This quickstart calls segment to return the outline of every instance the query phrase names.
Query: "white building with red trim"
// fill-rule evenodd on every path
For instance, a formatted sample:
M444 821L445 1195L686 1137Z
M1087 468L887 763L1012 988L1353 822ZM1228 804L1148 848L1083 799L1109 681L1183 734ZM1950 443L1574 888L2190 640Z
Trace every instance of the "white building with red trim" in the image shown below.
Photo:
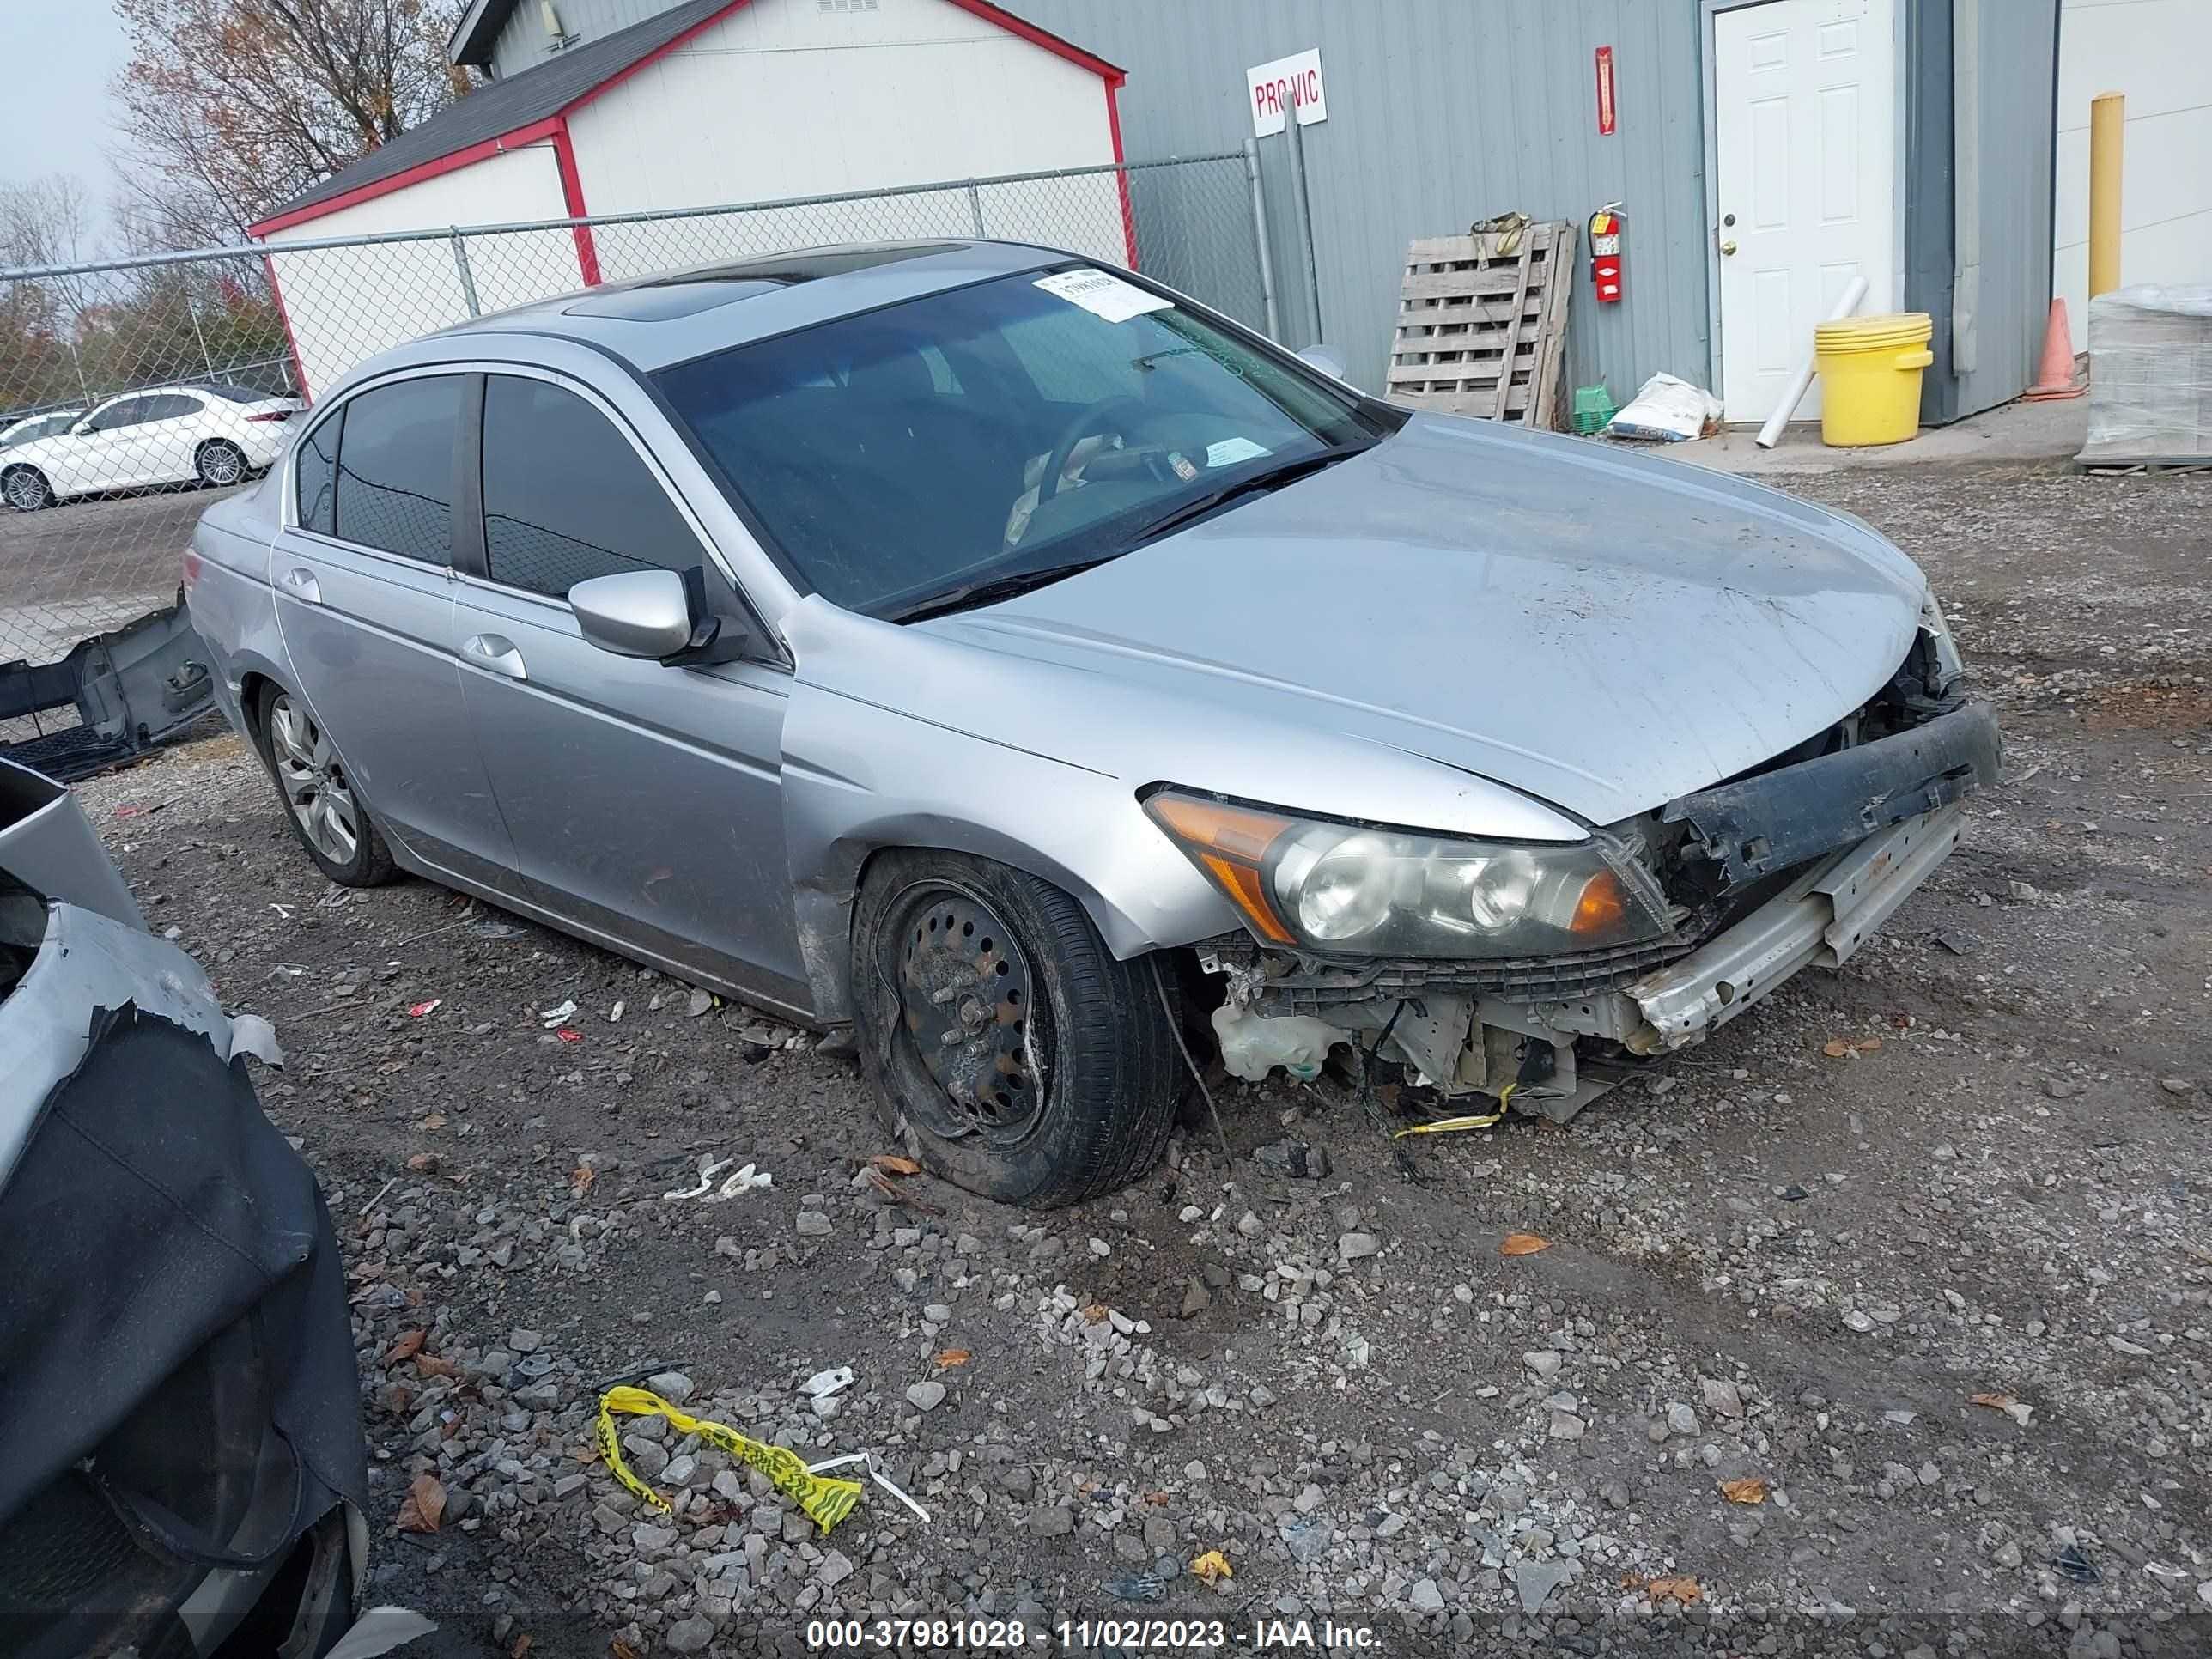
M369 355L475 314L649 271L823 242L974 234L1045 242L1115 262L1135 262L1127 193L1113 173L992 191L988 203L963 189L593 228L566 226L486 237L336 249L300 247L325 239L784 201L1114 163L1123 159L1116 94L1125 76L1115 65L983 0L688 0L493 82L269 216L252 230L265 244L304 390L310 397Z

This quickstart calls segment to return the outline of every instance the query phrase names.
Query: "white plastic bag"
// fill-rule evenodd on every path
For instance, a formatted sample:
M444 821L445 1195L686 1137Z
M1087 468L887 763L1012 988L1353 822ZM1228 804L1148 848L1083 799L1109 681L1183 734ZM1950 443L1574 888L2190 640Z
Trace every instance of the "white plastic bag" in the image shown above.
M1721 406L1705 390L1662 371L1650 375L1631 402L1615 414L1604 430L1608 436L1666 441L1680 441L1698 438L1708 418L1717 418Z

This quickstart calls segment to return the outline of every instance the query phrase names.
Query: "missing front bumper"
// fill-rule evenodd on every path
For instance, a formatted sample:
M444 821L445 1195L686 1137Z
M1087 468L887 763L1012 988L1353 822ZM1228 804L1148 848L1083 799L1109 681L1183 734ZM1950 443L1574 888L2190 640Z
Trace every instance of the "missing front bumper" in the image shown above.
M1683 958L1629 985L1620 995L1642 1018L1620 1034L1624 1047L1639 1055L1659 1053L1690 1044L1736 1017L1808 965L1838 966L1929 876L1958 844L1964 810L1955 803L1892 825L1824 861L1778 896Z

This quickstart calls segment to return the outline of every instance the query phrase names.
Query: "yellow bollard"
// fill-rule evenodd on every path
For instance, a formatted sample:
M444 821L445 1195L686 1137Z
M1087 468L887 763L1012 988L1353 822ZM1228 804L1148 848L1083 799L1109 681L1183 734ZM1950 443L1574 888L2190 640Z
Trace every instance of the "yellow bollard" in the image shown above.
M2124 94L2109 91L2094 97L2091 106L2088 257L2088 295L2093 299L2119 286L2121 266L2122 174L2124 144Z

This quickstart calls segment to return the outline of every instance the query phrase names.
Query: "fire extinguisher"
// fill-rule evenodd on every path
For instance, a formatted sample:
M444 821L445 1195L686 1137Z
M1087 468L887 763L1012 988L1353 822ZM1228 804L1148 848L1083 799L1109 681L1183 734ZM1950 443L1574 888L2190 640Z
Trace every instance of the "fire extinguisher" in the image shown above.
M1623 222L1620 202L1608 203L1593 213L1588 224L1591 253L1590 270L1596 299L1601 303L1618 303L1622 296L1622 272L1621 246Z

